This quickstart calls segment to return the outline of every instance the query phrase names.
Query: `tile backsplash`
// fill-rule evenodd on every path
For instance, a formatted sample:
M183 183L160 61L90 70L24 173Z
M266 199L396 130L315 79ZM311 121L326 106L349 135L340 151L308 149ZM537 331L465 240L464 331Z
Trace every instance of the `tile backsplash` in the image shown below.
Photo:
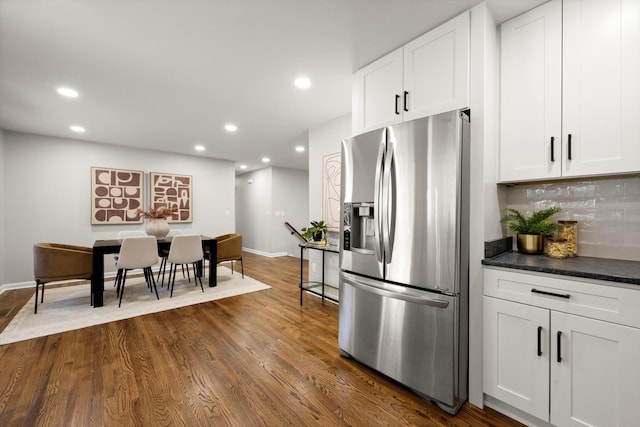
M578 255L606 258L614 258L640 261L640 175L627 177L605 178L526 184L506 188L506 207L515 208L528 215L534 211L560 205L562 211L553 217L558 220L578 220ZM512 234L505 226L505 233Z

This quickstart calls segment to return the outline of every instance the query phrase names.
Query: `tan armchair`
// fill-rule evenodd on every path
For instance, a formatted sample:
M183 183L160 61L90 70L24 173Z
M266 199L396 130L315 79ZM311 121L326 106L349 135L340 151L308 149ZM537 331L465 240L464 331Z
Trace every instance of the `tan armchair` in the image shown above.
M91 248L78 246L52 243L38 243L33 246L34 264L34 275L36 283L35 306L34 314L37 312L39 286L42 285L41 303L43 303L45 283L57 281L76 279L91 279L93 270L93 256Z
M226 262L231 262L231 269L233 274L233 261L240 261L242 270L242 276L244 279L244 272L242 256L242 235L238 233L231 233L216 237L217 243L217 263Z

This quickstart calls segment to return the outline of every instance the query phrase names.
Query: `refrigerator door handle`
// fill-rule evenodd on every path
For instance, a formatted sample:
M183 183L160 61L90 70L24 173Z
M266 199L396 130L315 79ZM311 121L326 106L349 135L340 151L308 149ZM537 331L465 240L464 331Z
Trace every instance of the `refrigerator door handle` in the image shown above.
M396 178L395 146L396 140L391 130L389 130L387 141L387 153L385 157L385 180L384 184L385 212L386 217L384 222L385 228L384 232L385 246L385 262L390 263L393 257L393 249L395 232L396 212Z
M415 304L432 306L439 308L448 308L449 302L445 300L415 296L393 291L379 287L370 281L363 278L356 279L351 275L343 272L342 277L343 281L356 288L381 296L400 300L410 302Z
M382 215L383 209L382 203L383 199L382 179L384 167L386 144L386 137L381 142L379 146L378 155L376 165L376 169L374 187L374 204L375 230L375 250L377 261L382 263L383 259L383 244L382 229L383 219Z

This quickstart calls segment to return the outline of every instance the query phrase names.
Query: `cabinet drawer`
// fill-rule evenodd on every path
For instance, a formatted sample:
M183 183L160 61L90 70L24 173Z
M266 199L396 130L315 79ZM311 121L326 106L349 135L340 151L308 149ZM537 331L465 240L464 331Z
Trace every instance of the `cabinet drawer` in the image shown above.
M634 327L640 328L640 287L633 289L611 285L573 279L566 279L559 276L538 273L534 274L484 267L484 295L578 315Z

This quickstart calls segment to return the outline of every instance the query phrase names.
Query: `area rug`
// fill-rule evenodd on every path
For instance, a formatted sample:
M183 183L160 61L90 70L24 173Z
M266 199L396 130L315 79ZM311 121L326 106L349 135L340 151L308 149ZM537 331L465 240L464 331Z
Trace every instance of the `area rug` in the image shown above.
M217 267L217 286L212 288L207 285L208 279L203 279L204 294L199 286L194 286L193 276L190 283L185 279L176 279L172 299L167 286L161 287L158 282L159 301L154 292L150 292L142 277L127 278L121 307L119 309L113 280L105 280L104 307L94 308L90 306L90 285L86 284L46 289L44 303L38 305L38 313L34 314L34 301L32 297L0 334L0 345L82 328L147 314L153 313L257 291L268 289L271 287L245 275L244 279L237 271L234 275L227 267Z

